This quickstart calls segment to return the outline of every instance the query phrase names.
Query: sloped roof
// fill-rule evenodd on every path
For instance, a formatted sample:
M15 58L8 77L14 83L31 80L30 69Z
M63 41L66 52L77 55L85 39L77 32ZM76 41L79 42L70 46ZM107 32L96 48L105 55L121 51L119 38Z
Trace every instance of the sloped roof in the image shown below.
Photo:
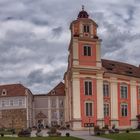
M21 84L10 84L8 85L0 85L0 97L5 97L20 96L26 96L26 90L28 89ZM4 90L6 94L4 95L3 96L3 92Z
M102 66L105 70L105 73L111 73L116 74L129 76L133 77L140 78L140 68L133 65L121 62L110 60L108 60L102 59Z
M48 96L65 96L65 86L63 82L60 82L57 86L52 89L47 95Z

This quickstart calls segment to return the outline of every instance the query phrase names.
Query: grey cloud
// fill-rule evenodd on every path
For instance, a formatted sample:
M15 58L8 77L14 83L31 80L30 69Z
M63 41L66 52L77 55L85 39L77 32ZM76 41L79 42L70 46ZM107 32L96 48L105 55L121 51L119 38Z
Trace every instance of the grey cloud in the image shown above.
M61 34L63 30L62 27L55 27L57 28L53 28L52 31L55 37L56 36L60 36L60 34Z
M27 86L34 92L46 92L52 88L60 81L63 79L63 75L66 70L68 53L68 48L70 37L69 25L71 21L77 18L77 15L83 4L85 5L85 9L90 15L99 25L99 36L103 39L102 46L102 57L109 59L121 60L125 62L128 61L136 64L140 61L139 54L139 43L140 45L139 24L140 20L136 17L139 17L138 11L140 11L139 4L140 2L136 0L131 0L127 1L117 0L112 1L108 0L104 1L105 0L89 0L89 2L82 0L73 0L69 1L63 0L35 0L0 0L0 24L1 28L0 33L0 83L14 83L20 82ZM135 61L133 62L130 60L131 58ZM130 59L128 60L127 55ZM134 29L137 31L136 33Z

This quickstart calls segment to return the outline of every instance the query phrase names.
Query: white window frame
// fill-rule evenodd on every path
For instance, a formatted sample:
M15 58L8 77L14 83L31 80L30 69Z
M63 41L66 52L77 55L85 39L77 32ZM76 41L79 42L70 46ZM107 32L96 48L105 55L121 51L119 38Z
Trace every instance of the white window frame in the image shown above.
M51 101L51 106L52 108L56 108L57 106L57 102L56 98L52 98Z
M103 81L103 97L109 97L110 95L110 86L109 82L105 81L104 83Z
M83 45L83 56L92 56L92 47L89 45ZM90 48L90 53L89 51ZM85 52L86 50L86 54Z
M12 99L10 99L10 106L14 106L14 100Z
M23 106L23 99L19 99L18 102L19 106Z
M19 102L18 99L14 99L13 102L14 100L13 105L14 106L19 106Z
M108 103L104 103L104 117L106 117L110 116L110 104Z
M127 117L128 115L128 104L126 103L121 103L120 108L122 118L123 117ZM122 111L122 109L123 109L123 110ZM127 109L127 110L126 111L126 109Z
M85 80L84 83L84 95L89 96L93 95L93 84L92 80ZM86 83L88 83L88 85L87 90L88 90L86 94ZM90 90L89 83L91 83L91 93L90 95Z
M88 117L93 117L94 115L94 102L92 101L86 101L85 104L85 116ZM91 108L92 106L91 111L90 113L90 108L88 108L88 114L86 108L86 104L91 104L92 105Z
M5 100L2 100L2 107L3 107L7 106L5 104Z
M128 97L128 85L126 84L121 84L120 87L120 98L123 99L127 99ZM123 89L122 90L122 88L123 88Z
M83 33L90 33L90 25L88 24L83 24Z

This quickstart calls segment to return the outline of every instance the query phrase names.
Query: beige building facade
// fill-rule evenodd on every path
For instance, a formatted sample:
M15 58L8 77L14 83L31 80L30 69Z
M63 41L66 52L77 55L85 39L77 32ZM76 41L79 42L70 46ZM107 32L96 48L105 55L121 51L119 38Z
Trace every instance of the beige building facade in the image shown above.
M0 85L0 127L9 128L23 128L32 127L33 123L33 111L32 104L33 96L30 90L23 86L24 85L18 84L13 84L9 85Z
M34 95L34 125L38 127L40 126L44 128L46 127L55 126L59 126L57 125L64 126L65 123L63 122L65 121L64 118L65 117L64 114L65 108L64 104L65 98L64 88L64 84L61 82L53 89L47 94Z

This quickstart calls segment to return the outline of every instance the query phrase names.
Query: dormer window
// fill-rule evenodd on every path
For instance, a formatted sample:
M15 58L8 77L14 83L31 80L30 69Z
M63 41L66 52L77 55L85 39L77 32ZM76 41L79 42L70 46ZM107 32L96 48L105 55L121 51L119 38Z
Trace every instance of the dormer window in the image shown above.
M89 25L83 25L83 32L85 33L89 33L90 31L90 29Z
M7 93L6 89L3 89L2 92L2 96L8 95L7 94Z
M55 95L56 91L55 93L55 90L52 90L51 93L51 95Z

